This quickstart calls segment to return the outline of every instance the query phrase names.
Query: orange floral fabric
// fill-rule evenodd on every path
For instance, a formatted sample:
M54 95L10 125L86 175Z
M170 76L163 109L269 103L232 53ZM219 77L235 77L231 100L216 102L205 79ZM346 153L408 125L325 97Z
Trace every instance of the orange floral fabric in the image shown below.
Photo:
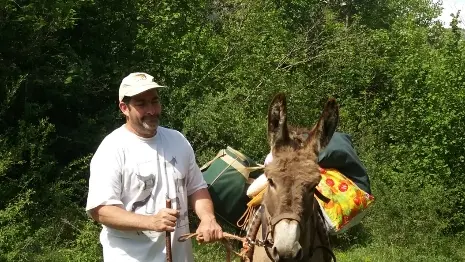
M365 214L367 209L374 201L374 197L360 189L356 184L346 177L336 169L324 169L320 168L322 178L319 184L316 188L318 190L325 196L331 200L327 204L318 198L317 199L325 214L325 218L329 226L332 233L342 233L359 222Z

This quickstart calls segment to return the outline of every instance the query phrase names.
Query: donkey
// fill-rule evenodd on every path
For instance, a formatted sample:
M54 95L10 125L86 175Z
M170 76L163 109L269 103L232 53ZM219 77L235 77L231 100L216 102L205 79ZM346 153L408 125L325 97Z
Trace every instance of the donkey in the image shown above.
M250 246L247 256L254 262L271 261L277 262L304 261L328 262L335 258L330 246L329 238L320 208L315 196L325 201L330 201L315 189L321 179L320 171L318 163L318 153L327 146L335 130L339 120L339 109L335 99L328 99L319 120L312 129L300 128L288 126L287 119L286 99L284 94L280 93L273 98L268 111L268 141L270 145L273 159L265 168L265 173L268 180L268 185L262 200L262 204L249 225L247 236Z

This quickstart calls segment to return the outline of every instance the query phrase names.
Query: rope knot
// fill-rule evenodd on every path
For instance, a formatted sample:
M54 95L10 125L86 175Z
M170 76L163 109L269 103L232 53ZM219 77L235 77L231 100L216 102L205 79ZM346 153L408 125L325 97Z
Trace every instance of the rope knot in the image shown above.
M231 252L232 252L247 262L250 261L246 254L249 249L249 246L245 238L224 232L222 242L226 249L227 253L226 257L226 261L229 262L231 261ZM191 238L198 237L201 239L202 237L200 234L196 233L186 233L188 234L181 235L178 239L179 242L184 242ZM229 240L234 240L241 241L243 244L243 248L242 248L240 253L237 252L233 250L232 246Z

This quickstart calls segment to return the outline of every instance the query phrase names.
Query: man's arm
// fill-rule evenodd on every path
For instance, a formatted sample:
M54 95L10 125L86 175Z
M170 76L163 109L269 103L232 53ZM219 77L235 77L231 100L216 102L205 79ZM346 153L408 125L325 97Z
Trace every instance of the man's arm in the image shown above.
M223 238L223 233L220 225L217 223L214 212L214 206L207 188L207 185L199 168L196 162L194 151L189 142L185 140L188 145L188 172L186 176L187 179L186 184L186 189L190 204L194 211L200 219L200 223L196 231L197 235L197 241L203 242L210 242L219 240Z
M177 210L169 209L163 209L155 215L148 216L146 215L142 215L127 211L120 206L112 205L101 205L91 210L90 213L94 220L106 226L120 230L131 231L141 231L148 230L161 232L166 231L172 232L174 229L177 217L179 216L179 212Z
M223 233L221 227L217 222L214 213L214 209L212 200L207 189L203 188L198 190L192 194L189 198L191 205L196 213L200 220L199 226L196 232L200 235L196 239L200 241L210 242L219 240L223 238Z
M208 189L205 188L198 190L195 192L189 197L190 203L195 212L199 218L200 220L204 220L208 219L212 220L216 220L214 213L214 209L212 200L208 191Z

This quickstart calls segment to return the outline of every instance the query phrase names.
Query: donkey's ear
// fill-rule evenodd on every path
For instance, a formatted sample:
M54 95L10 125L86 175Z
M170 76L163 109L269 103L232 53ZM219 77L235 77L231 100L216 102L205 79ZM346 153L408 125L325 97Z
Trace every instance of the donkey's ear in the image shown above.
M309 141L309 146L317 153L318 153L327 146L335 131L339 121L339 108L337 103L335 99L331 97L326 103L323 111L321 115L319 120L314 127L311 132L311 138Z
M283 93L278 93L273 99L269 107L268 112L268 139L271 149L277 148L290 142L290 140L287 123L287 119L286 98Z

